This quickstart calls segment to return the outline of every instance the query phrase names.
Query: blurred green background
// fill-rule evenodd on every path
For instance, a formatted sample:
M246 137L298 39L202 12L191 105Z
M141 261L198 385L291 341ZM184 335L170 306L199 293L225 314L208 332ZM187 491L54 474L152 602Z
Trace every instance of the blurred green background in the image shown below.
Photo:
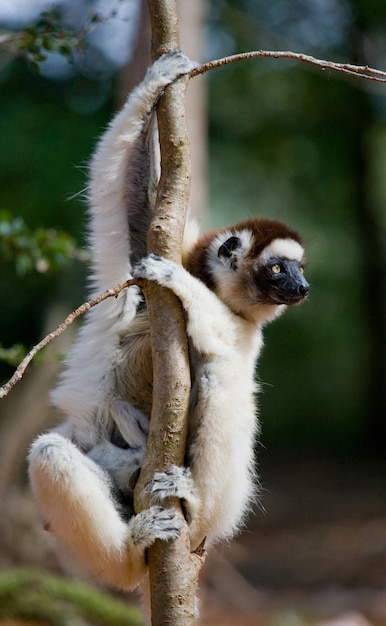
M205 80L208 139L208 204L203 213L207 227L227 224L256 215L281 219L302 233L307 243L307 277L312 287L308 302L292 309L265 330L266 343L257 372L262 387L258 402L263 431L258 449L264 515L258 507L249 519L248 530L232 542L232 550L213 551L201 578L200 592L209 617L205 624L248 626L308 626L320 618L356 609L377 625L386 624L386 496L384 483L386 432L386 269L386 85L347 77L288 60L258 59L236 63L208 73ZM28 348L87 298L86 203L82 193L86 185L88 160L103 129L146 64L134 39L138 29L136 0L60 0L57 16L72 33L87 28L85 47L62 56L49 52L37 75L30 61L0 48L0 342L3 349L21 343ZM386 1L380 0L213 0L203 3L204 13L202 61L254 49L290 50L332 60L386 69ZM86 574L41 531L37 512L26 483L25 454L32 438L56 420L47 401L59 367L57 355L48 351L32 365L24 378L0 404L0 491L5 514L0 517L0 568L24 564L83 580ZM19 32L45 2L0 2L0 28ZM68 349L71 330L53 348L61 357ZM6 381L15 367L0 360L0 380ZM348 626L369 624L362 615L352 614ZM108 28L128 26L120 38ZM33 242L44 239L44 259ZM100 21L91 18L102 6L105 15ZM141 69L128 62L131 53ZM118 42L114 56L108 44ZM35 61L33 48L26 53Z
M385 227L386 86L340 76L291 61L262 59L238 63L209 73L209 193L208 222L214 225L230 223L256 214L285 220L306 236L308 256L307 276L313 288L308 302L266 329L266 347L258 370L263 392L260 398L264 445L293 449L305 446L327 450L384 451L386 427L385 390ZM85 188L87 161L98 136L115 110L119 68L104 67L98 56L98 68L90 69L91 63L73 63L67 78L55 79L55 74L35 76L26 61L3 59L0 77L0 209L23 217L30 229L42 226L68 231L82 247L85 242L85 202L76 194ZM207 58L255 49L290 49L329 59L384 67L386 47L386 4L382 0L321 3L303 0L291 2L227 1L214 0L207 5ZM69 310L84 300L85 265L76 261L59 272L15 274L14 263L5 257L1 265L0 339L5 348L19 341L31 346L41 335L48 309L59 300ZM1 377L6 380L13 368L1 364Z

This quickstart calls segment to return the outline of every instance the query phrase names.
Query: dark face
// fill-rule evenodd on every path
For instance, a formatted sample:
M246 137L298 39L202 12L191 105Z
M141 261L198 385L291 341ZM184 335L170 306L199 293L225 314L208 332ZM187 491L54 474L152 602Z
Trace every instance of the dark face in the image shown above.
M303 263L296 260L292 260L284 258L270 258L265 265L258 270L256 277L256 283L267 304L283 304L287 305L299 303L308 296L309 289L309 285L304 276L304 268Z

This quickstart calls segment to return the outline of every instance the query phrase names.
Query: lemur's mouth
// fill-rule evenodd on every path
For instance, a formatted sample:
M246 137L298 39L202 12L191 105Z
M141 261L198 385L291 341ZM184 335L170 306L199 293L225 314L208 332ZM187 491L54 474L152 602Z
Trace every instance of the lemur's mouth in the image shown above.
M296 290L292 291L282 290L278 288L271 291L267 299L267 304L282 305L288 305L297 304L305 300L308 296L309 290L309 286L301 285Z
M309 291L309 287L304 285L299 286L299 287L297 292L293 294L286 294L285 298L287 302L291 302L295 303L303 301L304 299L308 297Z

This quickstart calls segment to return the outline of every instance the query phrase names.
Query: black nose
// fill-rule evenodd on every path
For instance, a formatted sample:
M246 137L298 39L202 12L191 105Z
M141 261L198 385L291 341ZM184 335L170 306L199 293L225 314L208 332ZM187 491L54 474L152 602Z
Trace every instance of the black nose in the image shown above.
M305 297L308 295L309 291L309 286L308 284L306 285L299 285L298 288L298 292L300 296Z

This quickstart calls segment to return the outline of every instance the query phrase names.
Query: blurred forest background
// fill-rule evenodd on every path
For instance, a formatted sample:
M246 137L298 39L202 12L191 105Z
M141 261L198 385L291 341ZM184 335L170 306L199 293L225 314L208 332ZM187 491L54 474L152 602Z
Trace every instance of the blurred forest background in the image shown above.
M198 115L198 133L191 141L198 152L195 210L204 227L228 224L257 214L284 220L305 235L308 258L306 276L312 285L309 300L266 329L266 344L259 367L262 437L258 449L264 513L259 509L249 523L249 532L209 559L202 586L208 624L307 624L341 614L348 624L386 623L386 489L384 484L386 435L386 240L386 85L348 78L289 60L258 59L233 64L196 79L200 92L192 115ZM15 343L30 347L86 298L86 206L79 192L85 189L87 161L103 128L147 66L147 33L138 3L133 0L110 2L60 0L53 20L74 36L63 42L61 53L47 49L38 74L33 65L41 60L32 46L21 55L5 47L0 53L0 285L1 296L0 321L0 375L3 383L12 374L19 352ZM182 48L201 61L250 50L292 50L332 60L386 69L386 3L382 0L210 0L197 4L195 39ZM25 458L30 440L56 420L48 405L48 394L74 331L70 330L35 362L23 380L0 405L0 485L3 490L3 519L0 524L0 566L31 565L84 578L67 556L59 554L38 529L37 515L26 486ZM17 32L40 19L39 10L50 8L49 3L1 0L0 29ZM181 15L181 28L189 32L191 17ZM39 236L43 253L34 249ZM181 10L187 8L188 0L180 0ZM85 45L79 50L79 32Z

